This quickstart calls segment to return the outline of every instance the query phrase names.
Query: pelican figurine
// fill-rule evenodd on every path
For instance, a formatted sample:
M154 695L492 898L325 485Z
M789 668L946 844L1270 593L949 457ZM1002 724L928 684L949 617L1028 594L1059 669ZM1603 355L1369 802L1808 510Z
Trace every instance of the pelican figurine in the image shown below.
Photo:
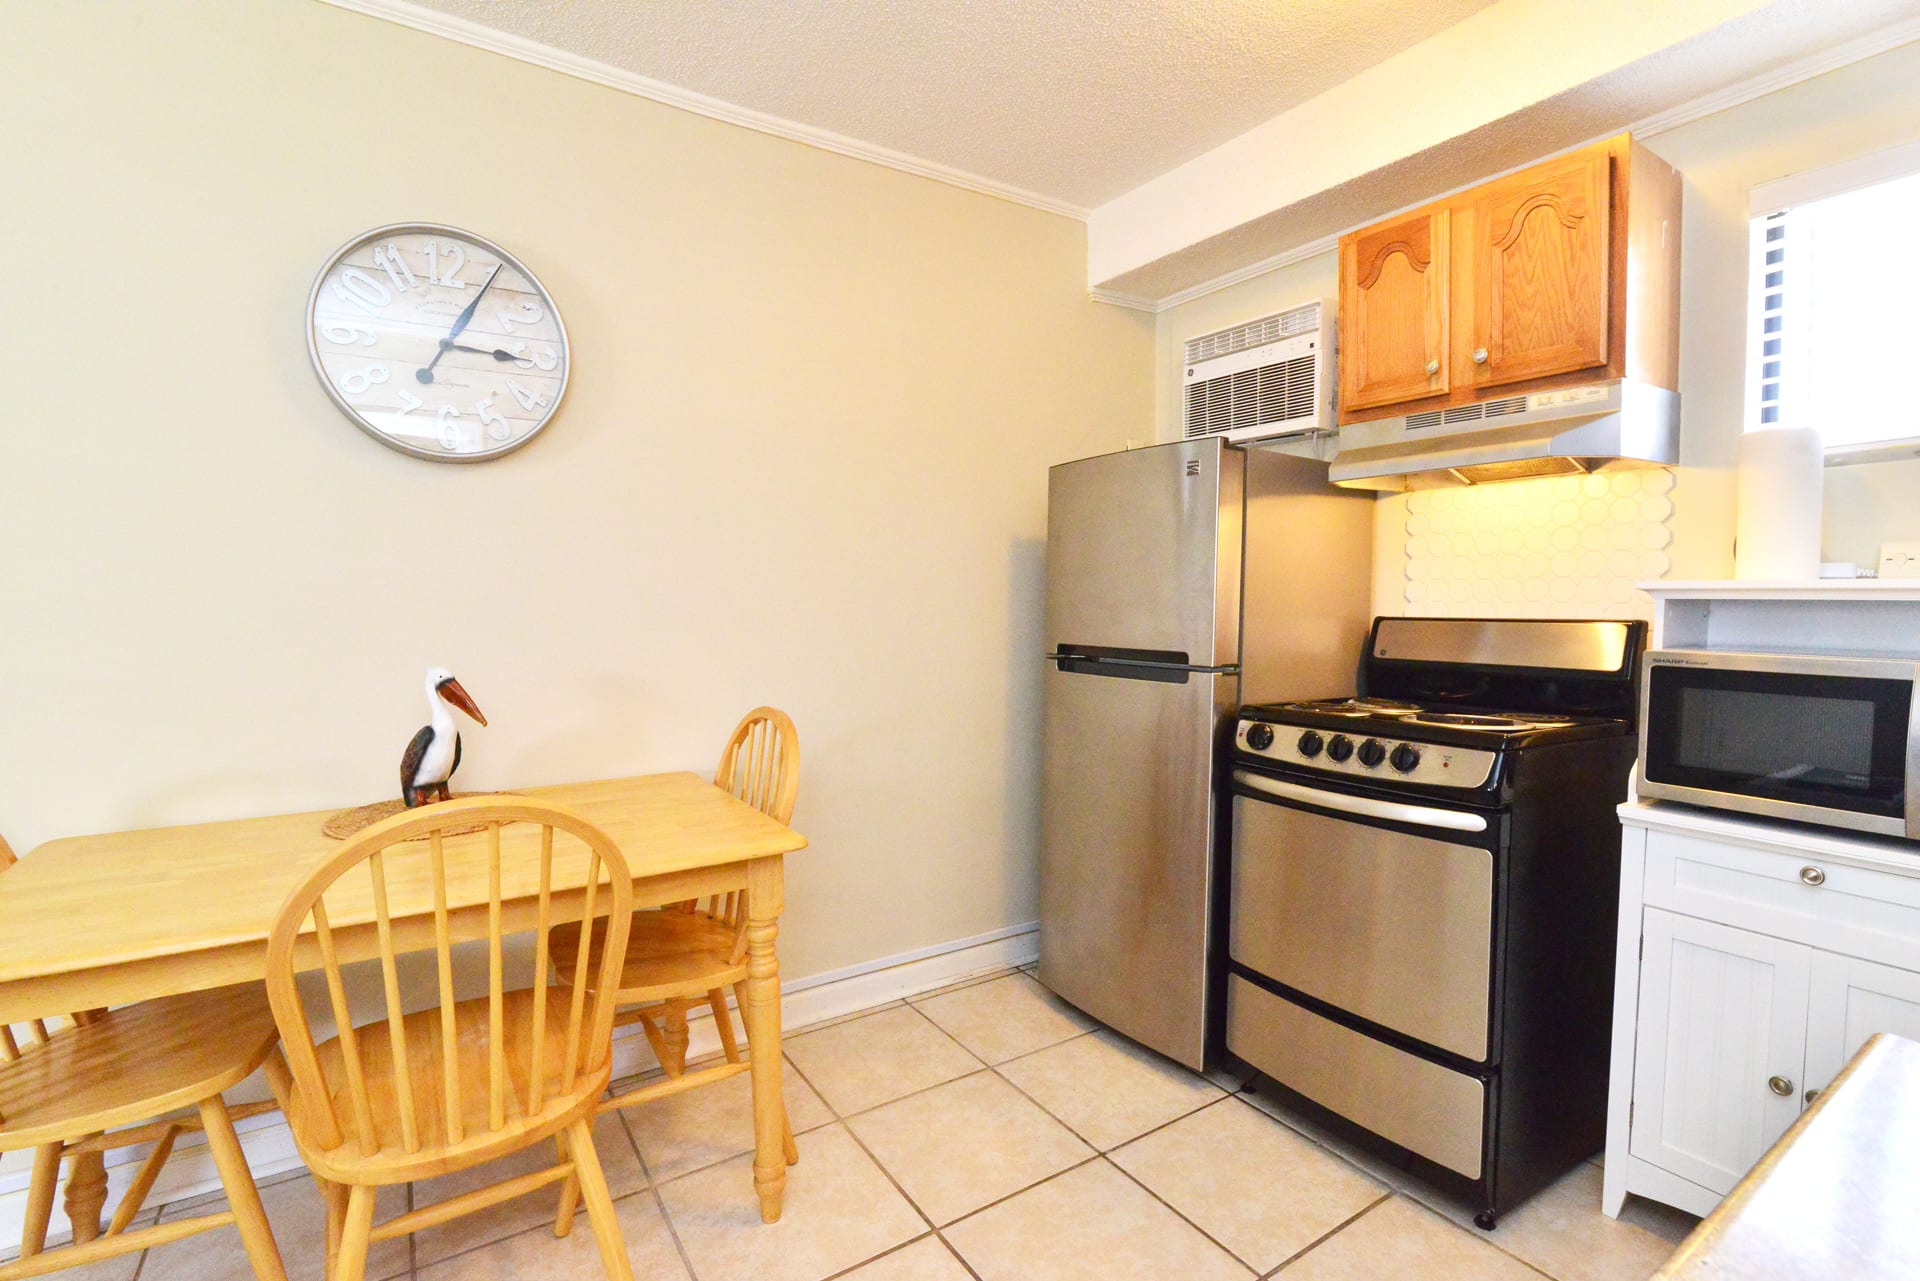
M487 720L451 672L437 666L426 671L425 692L430 711L430 723L419 730L406 747L400 767L403 800L408 808L450 798L449 779L461 761L461 744L449 705L456 707L484 727Z

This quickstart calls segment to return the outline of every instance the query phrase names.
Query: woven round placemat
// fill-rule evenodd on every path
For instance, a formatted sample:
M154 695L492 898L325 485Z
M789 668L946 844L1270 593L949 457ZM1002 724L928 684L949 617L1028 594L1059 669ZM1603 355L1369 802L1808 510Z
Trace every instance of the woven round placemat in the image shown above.
M407 807L401 799L396 798L335 812L322 822L322 833L332 839L343 840L354 835L376 823L405 811ZM442 830L444 835L449 836L468 834L484 830L486 824L466 824ZM457 792L452 795L453 800L480 794ZM424 834L410 839L426 839Z

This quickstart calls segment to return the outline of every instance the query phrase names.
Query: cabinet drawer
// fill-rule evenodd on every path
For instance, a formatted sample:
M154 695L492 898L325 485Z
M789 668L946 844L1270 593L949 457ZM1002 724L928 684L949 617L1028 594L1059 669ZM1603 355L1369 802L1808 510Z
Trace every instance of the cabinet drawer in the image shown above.
M1888 964L1912 968L1920 954L1920 858L1912 876L1712 840L1672 832L1650 831L1647 840L1645 898L1646 904Z

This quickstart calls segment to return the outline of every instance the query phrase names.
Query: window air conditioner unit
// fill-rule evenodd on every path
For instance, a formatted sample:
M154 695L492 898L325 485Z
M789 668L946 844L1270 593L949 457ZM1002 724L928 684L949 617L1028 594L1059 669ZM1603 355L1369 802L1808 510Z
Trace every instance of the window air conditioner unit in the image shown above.
M1185 346L1182 434L1187 439L1216 435L1240 443L1335 429L1334 309L1331 301L1315 301L1189 340Z

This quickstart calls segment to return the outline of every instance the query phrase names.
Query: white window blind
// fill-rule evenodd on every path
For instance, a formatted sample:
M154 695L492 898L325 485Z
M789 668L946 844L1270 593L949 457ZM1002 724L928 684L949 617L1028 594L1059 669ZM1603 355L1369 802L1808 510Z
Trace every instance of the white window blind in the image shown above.
M1911 251L1920 230L1920 143L1756 188L1753 197L1747 428L1808 425L1820 431L1832 463L1909 456L1920 450L1920 402L1907 372L1920 364L1920 255Z

